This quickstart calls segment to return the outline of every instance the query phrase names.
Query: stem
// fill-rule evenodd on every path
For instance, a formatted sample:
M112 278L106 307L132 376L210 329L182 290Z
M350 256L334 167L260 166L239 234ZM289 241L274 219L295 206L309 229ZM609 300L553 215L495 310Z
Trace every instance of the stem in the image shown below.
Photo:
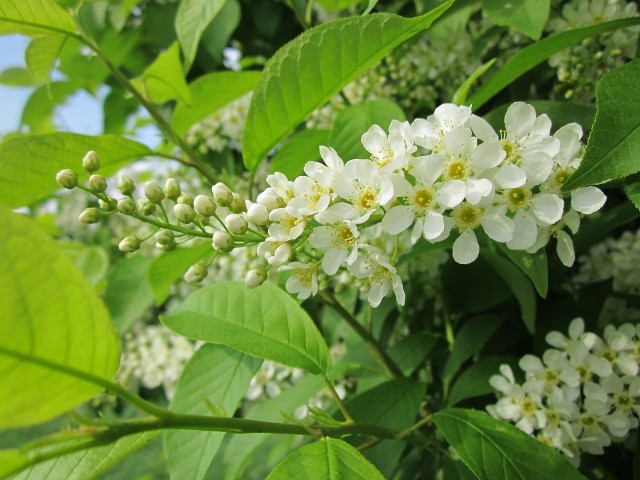
M305 16L305 20L308 26L312 25L312 20L313 8L315 1L316 0L308 0L306 8Z
M343 415L347 423L356 424L353 418L348 411L344 403L336 391L330 379L326 376L324 376L324 380L326 385L339 408Z
M180 226L167 223L142 215L136 212L129 215L143 222L156 226L160 228L167 229L180 232L191 236L205 238L210 239L212 234L204 233L195 230L191 230Z
M404 376L401 370L378 343L374 337L367 330L330 294L326 292L321 292L320 295L321 300L336 311L364 341L377 361L384 366L388 373L395 378Z
M310 28L310 26L307 22L302 12L300 11L295 3L295 0L287 0L286 4L287 3L294 13L298 21L305 31L306 30Z
M183 152L187 158L182 160L177 157L170 157L188 166L195 168L208 180L212 183L216 182L215 172L195 155L186 143L171 126L167 120L160 114L153 104L148 101L133 85L125 75L107 58L98 45L82 34L80 38L90 49L94 51L116 79L147 111L159 127Z

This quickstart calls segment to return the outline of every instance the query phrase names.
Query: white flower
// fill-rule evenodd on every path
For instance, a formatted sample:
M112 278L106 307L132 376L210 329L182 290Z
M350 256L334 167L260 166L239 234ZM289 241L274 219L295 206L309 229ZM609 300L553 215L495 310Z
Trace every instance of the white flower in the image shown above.
M404 168L408 156L407 147L404 138L398 133L391 133L387 136L383 129L377 125L373 125L361 136L361 141L366 150L371 154L370 158L377 166L383 175L397 171Z
M299 237L305 229L306 223L304 218L300 210L293 207L277 208L269 213L269 219L272 223L268 229L269 235L275 240L284 241L293 240Z
M466 125L471 115L471 108L464 106L458 106L454 104L443 104L436 108L433 114L426 119L415 119L411 126L411 133L414 139L415 144L423 147L437 154L442 147L442 141L446 133L457 127L462 127Z
M377 307L392 287L398 304L403 306L405 302L405 295L402 282L395 268L389 263L389 259L380 253L371 248L364 249L363 254L358 256L354 263L348 266L349 272L359 278L366 279L370 285L368 292L367 299L372 307Z
M297 298L303 300L318 293L318 278L317 280L318 267L316 264L312 263L307 264L299 262L292 262L284 266L279 270L291 270L291 275L284 286L289 293L297 294Z
M282 265L289 261L293 253L292 247L288 242L270 237L258 245L257 250L258 255L266 260L270 265L277 266Z
M347 220L326 226L315 227L309 238L309 242L311 246L325 252L322 262L322 268L324 272L330 275L334 275L337 271L343 262L350 264L354 262L358 254L358 244L357 239L359 235L355 223Z

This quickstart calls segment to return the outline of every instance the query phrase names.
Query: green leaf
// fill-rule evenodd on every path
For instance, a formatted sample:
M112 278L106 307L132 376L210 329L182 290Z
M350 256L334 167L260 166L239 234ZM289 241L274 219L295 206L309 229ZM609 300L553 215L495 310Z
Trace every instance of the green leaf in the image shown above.
M329 144L333 147L342 158L346 160L354 158L368 158L369 154L360 141L361 136L374 124L379 125L383 130L387 131L392 120L405 120L404 112L396 103L386 99L379 99L348 107L340 111L336 116L329 140Z
M156 305L160 305L166 300L169 295L170 289L173 284L184 276L189 267L203 258L208 254L214 253L210 243L189 248L182 248L169 252L163 254L153 260L148 270L148 282L150 285Z
M213 59L216 64L222 64L224 57L223 51L230 43L230 39L240 23L242 11L238 0L227 0L224 6L201 35L200 45L205 50L202 60L198 62L203 65L209 65L210 60L206 54L208 53Z
M90 136L68 133L53 133L38 135L28 135L11 138L0 144L0 202L12 208L22 206L44 198L61 188L54 178L61 169L70 168L77 171L80 181L86 180L89 175L80 168L82 158L90 150L97 151L101 160L101 174L108 176L116 171L125 164L152 153L148 147L134 141L113 135Z
M483 10L492 21L499 25L513 28L535 40L539 40L549 16L550 0L511 0L507 2L497 2L489 0L483 0Z
M70 409L100 392L102 387L71 375L63 369L72 369L104 379L110 380L118 368L120 354L117 336L101 301L67 257L60 252L55 242L25 217L0 207L0 221L3 231L0 241L0 292L0 368L3 390L10 393L0 397L0 428L18 427L44 422Z
M294 478L298 480L384 480L382 474L353 447L341 440L326 437L321 440L300 449L287 456L269 475L266 480L289 480Z
M412 36L425 29L451 5L453 1L447 1L441 6L422 16L409 19L390 14L377 14L361 17L345 18L326 23L308 30L283 47L269 60L255 90L247 118L243 141L243 156L245 165L253 170L276 144L312 112L324 104L344 87L389 53L394 48Z
M188 71L196 55L199 41L202 34L207 27L225 4L227 0L183 0L179 5L175 21L175 28L179 42L185 57L185 71Z
M123 459L145 446L159 436L161 432L153 431L131 435L121 438L112 444L93 448L76 452L39 463L27 469L12 477L12 480L39 480L45 478L49 480L84 480L90 478L97 478ZM35 458L37 462L37 454L30 457L26 454L28 461L25 465L32 464Z
M186 337L211 343L225 345L255 357L272 360L294 368L300 368L313 374L325 374L329 371L331 362L328 348L322 336L308 314L286 293L274 285L266 283L257 288L249 289L242 282L223 282L203 288L190 295L175 313L163 319L163 323L169 328Z
M149 257L135 256L117 263L108 274L104 300L106 305L109 310L114 323L121 334L125 332L152 306L154 298L149 283L148 270L154 259Z
M357 423L373 425L399 430L411 427L415 421L417 413L424 396L426 385L410 379L404 378L398 378L379 385L358 395L346 403L346 407ZM406 445L406 443L387 439L363 452L364 456L376 466L386 478L390 478ZM349 440L354 445L366 443L372 439L355 436Z
M89 284L94 288L102 280L107 272L109 265L109 257L104 248L96 245L90 245L66 243L58 243L61 249L73 262L78 270L82 273Z
M538 293L542 298L546 297L548 290L548 263L545 249L541 249L537 252L532 254L522 251L511 250L505 244L498 244L502 252L516 265L522 270L533 283Z
M27 87L32 87L36 85L36 83L30 72L26 69L22 67L10 67L0 72L0 84L8 86Z
M40 37L34 38L30 43L26 50L25 55L27 65L34 79L48 83L50 79L50 74L63 46L67 38L65 35L55 34Z
M421 332L404 338L389 348L387 353L400 369L404 375L408 376L421 365L434 349L440 337L430 332Z
M193 124L205 118L252 90L255 87L261 72L247 71L245 72L215 72L200 77L189 85L191 102L178 101L171 120L171 124L178 134L184 135Z
M54 131L58 129L54 122L54 114L57 107L65 102L68 96L74 93L78 90L78 86L68 82L52 82L47 85L42 85L34 90L28 99L23 109L20 122L21 126L29 126L29 133L36 134L45 133Z
M186 366L178 385L169 409L183 414L206 415L212 414L203 399L205 396L213 406L221 405L232 417L247 390L251 380L260 367L262 361L221 346L205 345L195 353ZM164 438L165 453L172 478L200 480L204 477L223 440L225 432L166 431Z
M513 263L493 252L486 249L482 249L481 254L493 268L509 287L519 303L523 321L528 331L533 334L535 330L536 306L536 298L533 286L527 277Z
M308 130L304 130L291 136L282 146L273 157L270 163L270 168L271 172L281 172L291 179L303 174L304 165L309 161L315 161L320 159L319 146L329 144L329 130L312 129Z
M489 100L515 80L547 59L554 54L585 39L608 31L625 28L640 23L640 17L635 17L601 23L596 25L570 30L547 37L521 50L510 59L483 85L477 91L467 102L477 110Z
M453 406L466 399L488 394L495 392L489 383L490 377L498 373L500 365L504 364L508 364L514 367L517 365L517 358L510 356L497 356L483 359L473 364L467 369L462 372L453 384L447 397L447 406Z
M457 105L465 105L468 95L470 89L478 78L482 76L498 59L494 58L489 61L478 67L460 86L454 93L451 101Z
M72 17L53 0L3 0L0 4L0 35L11 34L22 34L32 36L53 33L75 34L76 26Z
M132 84L147 98L156 104L163 104L171 100L177 100L189 104L191 103L190 91L182 72L182 66L180 58L180 50L178 44L174 42L168 49L159 54L152 64L145 70L141 78L132 81Z
M466 361L479 352L500 326L504 319L496 315L483 315L465 322L456 334L453 349L450 354L444 367L443 374L443 381L448 384L464 363Z
M615 69L603 76L596 88L596 98L597 112L592 131L580 167L568 178L562 189L568 191L584 186L603 183L612 179L618 179L640 171L640 165L637 155L640 150L640 87L637 80L640 76L640 59Z
M528 435L507 422L496 420L483 413L471 410L449 408L438 412L431 417L437 427L464 462L480 480L497 478L506 480L555 479L577 480L585 478L557 451Z
M625 193L629 199L635 206L640 211L640 175L637 174L632 176L625 179L624 184L624 189Z

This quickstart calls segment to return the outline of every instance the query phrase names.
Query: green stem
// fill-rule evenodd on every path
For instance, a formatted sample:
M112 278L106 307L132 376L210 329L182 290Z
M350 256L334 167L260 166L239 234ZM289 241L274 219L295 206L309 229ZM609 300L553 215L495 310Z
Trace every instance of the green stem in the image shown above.
M310 26L307 22L304 15L298 8L295 2L295 0L287 0L287 5L291 8L295 15L298 21L305 31L306 30L310 28Z
M164 229L168 229L196 237L211 239L211 234L194 230L191 230L180 226L167 223L140 214L136 212L129 215L141 221Z
M330 379L326 376L324 376L324 380L326 385L339 408L343 415L347 423L356 424L353 418L348 411L344 403L338 394L333 384Z
M395 378L404 376L401 370L378 343L374 337L355 319L330 293L323 292L319 295L322 301L335 310L366 343L371 352L378 362L383 365L390 375Z

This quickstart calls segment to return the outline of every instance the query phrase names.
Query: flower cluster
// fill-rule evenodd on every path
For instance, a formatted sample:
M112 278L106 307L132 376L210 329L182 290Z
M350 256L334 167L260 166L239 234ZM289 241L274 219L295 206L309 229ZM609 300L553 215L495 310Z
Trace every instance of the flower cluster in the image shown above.
M151 325L136 327L125 335L121 366L118 376L122 382L129 383L136 378L145 387L151 389L162 386L168 399L172 399L178 381L186 364L195 352L195 346L186 339L159 325Z
M640 325L624 324L617 329L611 325L605 328L603 338L591 332L586 332L583 320L578 317L571 322L567 336L559 332L550 332L545 339L552 347L544 352L542 359L532 355L525 355L518 364L526 374L526 381L522 384L516 383L511 367L503 364L500 369L501 374L491 377L490 383L500 394L499 402L486 408L494 417L515 423L517 427L564 453L576 465L580 462L580 453L603 454L603 448L613 442L619 442L625 439L631 429L637 428L640 411L640 379L638 375L640 359Z

